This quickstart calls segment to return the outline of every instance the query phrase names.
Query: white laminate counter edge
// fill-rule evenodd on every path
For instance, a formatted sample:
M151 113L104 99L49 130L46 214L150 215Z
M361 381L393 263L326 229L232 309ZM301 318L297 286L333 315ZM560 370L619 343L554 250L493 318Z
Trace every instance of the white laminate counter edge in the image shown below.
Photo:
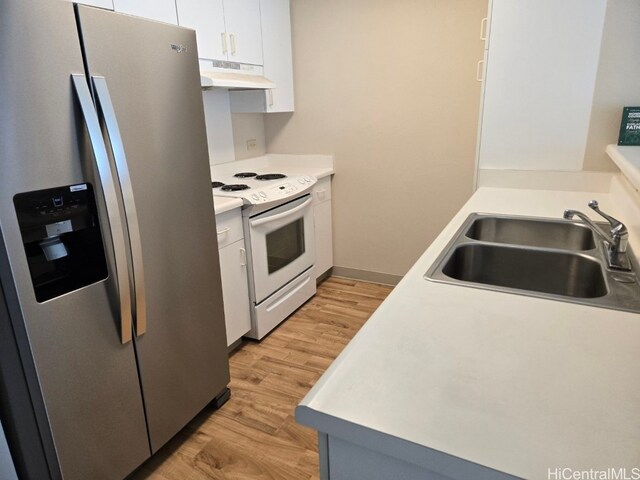
M242 207L243 201L240 199L228 197L217 196L213 195L215 214L218 215L229 211L238 208Z
M620 146L612 144L607 146L606 152L609 156L620 169L623 174L636 191L640 190L640 146Z

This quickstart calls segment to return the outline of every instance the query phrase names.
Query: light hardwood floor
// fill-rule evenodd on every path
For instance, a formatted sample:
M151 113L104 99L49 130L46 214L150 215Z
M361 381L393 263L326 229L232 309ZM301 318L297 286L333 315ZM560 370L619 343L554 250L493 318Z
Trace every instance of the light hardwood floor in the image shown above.
M246 342L230 356L231 382L231 398L220 410L203 412L131 477L132 479L175 480L249 480L289 480L318 479L317 436L316 431L297 425L294 416L295 407L339 353L391 291L391 287L339 278L331 277L318 287L318 294L261 342Z

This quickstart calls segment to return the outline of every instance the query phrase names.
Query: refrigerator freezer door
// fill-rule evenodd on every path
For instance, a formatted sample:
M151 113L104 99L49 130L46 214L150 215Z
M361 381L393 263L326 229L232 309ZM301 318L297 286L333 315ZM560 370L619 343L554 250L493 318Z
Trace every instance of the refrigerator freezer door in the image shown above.
M80 6L78 11L89 75L105 78L122 139L137 212L145 279L147 331L135 339L152 448L155 452L226 387L229 377L219 263L202 97L200 89L195 33L190 30Z
M85 74L72 3L30 0L0 0L0 41L5 47L0 50L0 195L0 254L3 258L0 276L29 384L43 440L52 435L55 451L51 455L58 460L65 479L120 479L143 462L150 454L133 342L121 345L119 309L110 231L94 160L72 83L72 74ZM97 197L100 228L107 257L108 278L42 302L36 299L13 200L18 193L91 182ZM34 74L34 64L46 75Z

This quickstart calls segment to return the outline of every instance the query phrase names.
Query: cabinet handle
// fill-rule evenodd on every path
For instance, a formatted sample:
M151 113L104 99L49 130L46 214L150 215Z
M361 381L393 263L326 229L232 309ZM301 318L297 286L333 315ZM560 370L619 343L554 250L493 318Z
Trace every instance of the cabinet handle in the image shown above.
M484 17L481 22L480 35L480 40L485 41L486 41L487 37L487 27L488 17Z
M485 61L484 60L480 60L477 65L476 78L477 82L481 82L484 80L483 75L484 65Z
M217 235L220 236L225 234L229 232L231 229L230 227L226 227L219 231L217 231Z
M246 251L244 248L240 248L241 260L241 266L246 266L247 264L247 260Z
M222 45L222 52L225 56L228 52L226 33L222 32L224 33L221 33Z
M273 97L273 91L274 90L270 89L268 91L268 104L269 106L273 106L274 102Z
M231 54L234 55L236 54L236 35L234 34L230 34L229 37L230 37L231 49Z

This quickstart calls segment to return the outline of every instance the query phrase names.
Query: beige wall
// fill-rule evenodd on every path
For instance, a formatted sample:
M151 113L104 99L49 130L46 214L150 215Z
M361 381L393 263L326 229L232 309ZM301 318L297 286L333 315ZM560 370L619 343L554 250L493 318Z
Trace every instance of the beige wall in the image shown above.
M271 153L330 153L335 155L336 167L333 200L335 265L342 267L398 275L403 275L472 193L480 87L475 78L477 61L482 58L483 45L478 36L481 19L487 14L487 0L291 0L296 108L294 114L270 114L265 116L267 151Z
M583 170L617 170L615 166L606 154L605 149L608 144L617 143L623 106L640 106L640 29L638 23L640 16L640 2L636 0L608 0L601 50L593 102L589 132Z

